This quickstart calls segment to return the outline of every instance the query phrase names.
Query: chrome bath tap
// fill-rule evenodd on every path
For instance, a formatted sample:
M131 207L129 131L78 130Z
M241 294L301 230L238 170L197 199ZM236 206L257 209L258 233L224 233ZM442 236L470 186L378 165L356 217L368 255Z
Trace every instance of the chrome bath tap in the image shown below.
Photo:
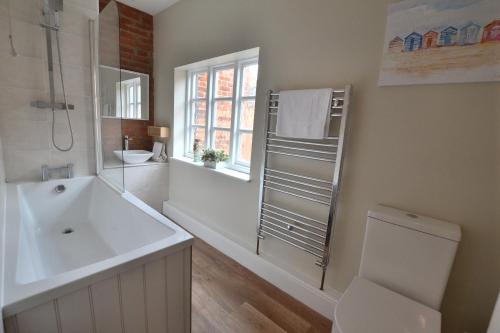
M65 166L61 167L50 168L46 165L42 165L42 181L49 181L54 172L60 175L63 174L65 178L69 179L74 177L74 164L70 163Z

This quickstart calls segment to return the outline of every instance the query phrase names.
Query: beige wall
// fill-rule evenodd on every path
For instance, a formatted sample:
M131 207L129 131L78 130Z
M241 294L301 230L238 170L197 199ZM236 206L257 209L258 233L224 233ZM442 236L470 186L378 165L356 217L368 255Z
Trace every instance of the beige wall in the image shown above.
M358 0L183 0L155 17L156 119L159 124L172 124L174 67L254 47L260 47L260 73L252 166L252 182L246 183L175 162L170 165L170 198L172 202L227 236L254 251L257 214L258 170L262 155L263 123L267 89L338 87L350 83L354 86L351 127L333 258L327 277L327 285L341 291L345 289L356 272L359 264L367 210L376 203L383 203L454 222L462 226L463 236L442 309L444 332L484 332L500 285L500 226L497 208L498 194L498 152L500 141L494 138L499 129L499 104L495 97L500 91L499 84L457 84L378 88L377 81L381 58L388 0L363 1ZM317 283L318 273L310 258L285 246L265 240L265 253L277 253L270 260Z

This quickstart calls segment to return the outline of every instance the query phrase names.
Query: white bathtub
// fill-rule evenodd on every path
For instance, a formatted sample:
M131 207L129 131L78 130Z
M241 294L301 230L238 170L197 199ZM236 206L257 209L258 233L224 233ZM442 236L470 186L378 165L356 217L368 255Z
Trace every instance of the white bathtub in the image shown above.
M120 194L98 177L84 177L68 180L57 180L41 183L7 184L6 219L4 260L5 265L4 284L3 317L8 319L6 325L30 327L30 321L19 315L50 304L54 303L55 321L61 326L60 298L87 288L92 303L92 286L110 279L118 284L121 326L127 313L123 308L123 274L139 269L144 282L142 293L147 304L146 294L156 291L146 288L146 273L149 264L158 266L165 262L165 268L158 279L166 279L169 273L166 268L169 254L185 253L176 270L183 270L183 286L190 289L190 266L190 248L193 237L169 220L128 193ZM66 190L57 194L55 187L62 184ZM35 331L42 332L41 327L34 324ZM89 304L89 308L95 308L96 304ZM95 312L90 318L95 321ZM182 303L188 302L184 296ZM69 333L73 328L66 327ZM182 286L170 286L175 289ZM187 304L182 308L187 309Z

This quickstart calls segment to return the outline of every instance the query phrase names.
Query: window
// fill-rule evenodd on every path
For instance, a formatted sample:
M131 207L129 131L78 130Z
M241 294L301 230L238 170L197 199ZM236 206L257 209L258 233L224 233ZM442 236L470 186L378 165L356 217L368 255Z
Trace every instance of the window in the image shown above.
M195 139L199 139L204 148L208 147L219 150L224 150L230 157L226 167L244 172L249 172L251 157L257 81L258 75L258 59L252 58L196 70L189 71L187 83L186 142L186 156L192 156L192 147Z
M142 119L141 111L141 81L140 77L131 79L119 82L117 82L117 86L116 90L117 94L117 105L121 108L118 108L122 110L123 114L122 118L127 119ZM123 103L123 108L120 107Z

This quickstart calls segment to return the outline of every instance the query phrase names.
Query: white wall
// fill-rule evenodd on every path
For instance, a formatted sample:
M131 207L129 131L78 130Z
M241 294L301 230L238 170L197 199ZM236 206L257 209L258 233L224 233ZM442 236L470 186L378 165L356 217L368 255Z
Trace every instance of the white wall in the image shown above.
M98 2L85 0L65 0L61 23L62 27L60 34L63 62L63 70L68 98L68 103L75 104L76 110L70 113L75 137L75 145L73 151L66 153L59 152L53 147L51 139L51 114L49 110L41 110L30 107L30 102L34 100L49 100L49 95L45 35L39 24L41 20L41 1L36 0L0 2L0 31L2 43L0 43L0 103L0 134L4 142L4 149L7 181L30 180L38 180L40 176L40 168L43 163L53 166L63 165L71 162L75 164L75 174L80 175L95 174L95 160L93 134L92 106L90 96L90 61L88 20L98 15ZM57 111L56 133L57 143L65 148L69 142L65 115L63 111ZM18 55L14 58L10 53L10 47L8 41L8 24L7 7L10 3L14 42ZM55 70L55 83L58 101L62 101L59 71Z
M485 332L500 283L499 243L500 224L497 213L498 161L496 157L500 144L495 138L499 130L498 117L500 110L494 99L500 92L499 84L490 83L433 85L380 88L377 84L383 46L387 5L393 0L309 0L183 0L155 17L155 86L156 120L161 125L173 124L172 118L174 86L173 81L175 67L254 47L260 47L260 70L252 163L252 182L247 183L176 163L170 165L170 200L182 209L251 251L255 249L258 197L258 168L263 156L264 120L267 89L338 87L350 83L354 85L351 128L332 261L327 273L327 285L343 291L357 272L368 209L379 202L460 224L463 229L463 237L442 307L444 332ZM276 264L318 281L318 271L310 257L281 244L266 239L264 253L274 252L277 258L268 258Z

